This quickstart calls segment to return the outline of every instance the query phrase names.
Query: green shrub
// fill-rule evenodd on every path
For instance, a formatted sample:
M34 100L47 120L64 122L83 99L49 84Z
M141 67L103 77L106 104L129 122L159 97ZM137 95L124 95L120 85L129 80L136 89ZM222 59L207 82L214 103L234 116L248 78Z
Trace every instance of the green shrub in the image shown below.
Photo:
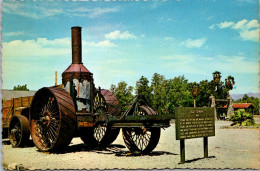
M245 110L244 109L240 109L236 111L235 110L235 114L231 116L230 120L234 123L230 124L233 126L234 125L246 126L250 126L255 124L253 116L253 114L245 112Z

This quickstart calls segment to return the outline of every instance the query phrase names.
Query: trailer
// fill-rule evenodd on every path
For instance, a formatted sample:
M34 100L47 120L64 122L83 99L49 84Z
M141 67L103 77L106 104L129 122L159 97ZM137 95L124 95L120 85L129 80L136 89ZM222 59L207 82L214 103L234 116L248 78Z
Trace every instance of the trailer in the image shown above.
M3 122L4 128L8 128L9 138L13 147L24 147L31 136L35 145L40 151L53 152L64 150L70 143L73 137L80 137L84 143L91 147L105 148L116 139L121 129L126 147L134 153L148 154L156 147L159 141L161 128L166 128L170 126L170 120L174 118L174 114L160 114L153 110L142 95L138 94L126 104L120 104L115 95L110 91L106 89L96 88L94 83L93 74L82 64L81 27L76 26L71 28L72 40L72 63L62 74L62 84L57 86L48 87L44 87L38 90L33 97L22 97L18 103L16 98L13 102L7 101L3 103L3 114L4 112ZM127 105L127 111L121 110Z
M2 100L2 138L7 138L8 136L8 129L11 122L9 121L16 119L18 119L19 116L24 116L27 118L27 122L28 122L29 116L29 112L31 101L32 103L33 96L25 96L27 97L12 98L9 100ZM12 141L12 139L9 140Z

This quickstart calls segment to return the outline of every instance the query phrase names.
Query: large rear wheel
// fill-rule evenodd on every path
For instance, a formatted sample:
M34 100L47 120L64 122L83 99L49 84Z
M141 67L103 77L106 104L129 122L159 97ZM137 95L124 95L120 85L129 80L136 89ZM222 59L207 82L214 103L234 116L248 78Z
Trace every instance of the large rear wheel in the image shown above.
M56 151L61 150L68 146L72 139L76 128L76 113L74 104L72 99L70 95L63 89L55 87L48 88L43 88L37 91L34 97L31 105L30 118L30 124L31 134L33 141L37 148L41 151Z

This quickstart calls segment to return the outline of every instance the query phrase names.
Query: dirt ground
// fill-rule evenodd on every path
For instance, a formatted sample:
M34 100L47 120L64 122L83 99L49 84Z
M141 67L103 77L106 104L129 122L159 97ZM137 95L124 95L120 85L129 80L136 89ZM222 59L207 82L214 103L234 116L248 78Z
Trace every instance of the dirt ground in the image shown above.
M186 164L180 164L180 145L175 136L175 124L161 132L161 137L159 143L154 151L149 155L139 156L131 155L127 155L128 149L126 148L122 138L122 134L119 135L116 141L105 150L91 150L87 148L79 138L74 138L67 151L60 154L51 154L39 152L31 141L31 146L24 148L12 148L10 144L7 140L3 141L2 151L3 159L2 163L5 169L15 169L19 167L27 169L52 169L133 169L171 169L180 168L213 169L259 169L259 129L220 129L220 126L229 125L231 122L223 121L216 121L216 137L208 137L209 145L209 158L203 158L203 139L201 138L185 140L186 160Z

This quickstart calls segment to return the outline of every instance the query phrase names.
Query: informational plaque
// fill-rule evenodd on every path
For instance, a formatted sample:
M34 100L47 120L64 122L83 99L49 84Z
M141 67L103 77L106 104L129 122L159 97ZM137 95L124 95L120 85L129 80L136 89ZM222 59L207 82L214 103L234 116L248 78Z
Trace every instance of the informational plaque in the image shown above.
M176 121L175 119L176 131L176 140L181 140L185 139L198 138L204 137L215 136L215 127L214 110L213 108L205 107L195 107L197 108L189 107L180 107L176 109L175 115Z

